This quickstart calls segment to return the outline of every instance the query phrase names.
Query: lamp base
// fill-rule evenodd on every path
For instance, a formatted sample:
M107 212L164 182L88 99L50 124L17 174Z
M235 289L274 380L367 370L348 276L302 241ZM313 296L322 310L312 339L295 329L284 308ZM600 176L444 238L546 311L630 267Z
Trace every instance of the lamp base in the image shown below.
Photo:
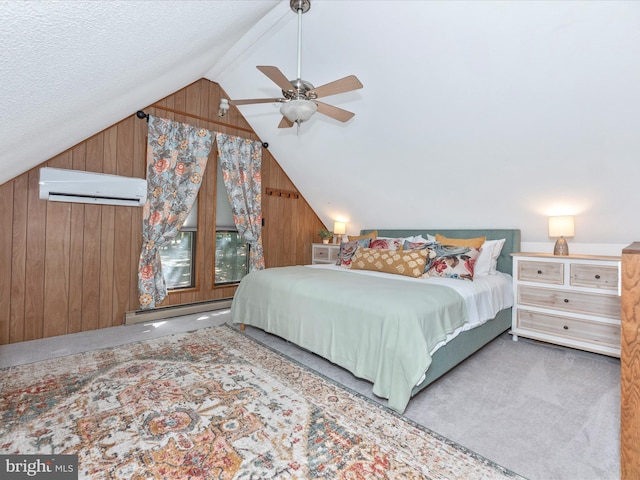
M568 245L565 239L561 236L556 242L554 248L554 255L565 256L569 255L569 252Z

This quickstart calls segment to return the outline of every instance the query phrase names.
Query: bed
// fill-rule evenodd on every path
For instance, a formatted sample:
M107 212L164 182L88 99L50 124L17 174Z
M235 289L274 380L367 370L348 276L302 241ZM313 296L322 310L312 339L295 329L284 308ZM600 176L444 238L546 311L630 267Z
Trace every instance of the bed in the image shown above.
M251 273L242 280L235 294L231 309L232 322L241 326L250 325L283 338L332 362L373 383L373 393L388 400L388 406L399 413L403 413L411 397L508 329L511 324L511 308L513 297L511 282L512 262L511 253L520 251L520 231L515 229L460 229L394 230L376 229L378 238L393 238L428 237L436 234L459 239L486 237L486 241L504 239L504 244L494 264L497 271L494 275L475 277L473 281L450 278L419 278L358 270L329 265L315 265L272 268ZM373 230L362 230L362 235L370 234Z

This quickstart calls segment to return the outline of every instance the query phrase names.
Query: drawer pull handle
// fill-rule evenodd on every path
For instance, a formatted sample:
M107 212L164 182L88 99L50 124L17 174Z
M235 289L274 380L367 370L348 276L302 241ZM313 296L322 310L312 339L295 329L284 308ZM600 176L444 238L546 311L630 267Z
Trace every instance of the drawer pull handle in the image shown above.
M569 299L566 299L565 297L564 302L565 303L569 303Z
M569 328L566 324L565 326L564 324L563 329L568 330Z
M600 275L598 274L596 274L595 277L596 279L600 279Z
M543 271L539 270L538 269L537 274L542 274L542 272Z

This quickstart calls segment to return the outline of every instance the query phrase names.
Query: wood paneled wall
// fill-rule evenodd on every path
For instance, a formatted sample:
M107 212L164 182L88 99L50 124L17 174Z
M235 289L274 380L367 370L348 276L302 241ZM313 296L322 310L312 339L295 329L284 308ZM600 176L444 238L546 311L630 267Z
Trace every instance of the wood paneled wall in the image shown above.
M640 479L640 457L639 453L640 437L640 269L640 242L636 242L622 250L621 297L622 312L621 321L621 404L620 427L620 454L621 480Z
M137 269L141 245L142 208L48 202L39 199L39 168L35 168L0 186L0 345L102 328L124 324L124 312L138 310L137 293ZM317 231L324 226L302 196L296 199L264 195L265 188L298 191L267 149L263 149L263 214L266 223L263 232L266 267L311 263L311 242L317 240ZM145 178L147 122L136 117L133 110L131 116L40 165ZM236 108L232 106L225 118L219 120L217 113L220 97L229 98L220 86L204 78L146 108L145 112L228 134L259 140ZM233 297L236 286L214 287L216 168L217 156L215 145L209 159L199 196L196 279L196 288L171 292L161 306ZM185 115L170 112L172 110L189 113Z

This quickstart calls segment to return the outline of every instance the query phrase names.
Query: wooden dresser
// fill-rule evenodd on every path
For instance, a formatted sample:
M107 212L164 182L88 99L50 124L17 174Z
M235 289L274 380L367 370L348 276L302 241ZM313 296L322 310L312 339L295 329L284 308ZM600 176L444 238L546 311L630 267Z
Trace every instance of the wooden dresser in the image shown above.
M622 250L621 296L622 300L621 329L621 413L620 423L621 431L621 462L621 480L636 480L640 478L640 331L640 242L637 242Z
M620 357L620 304L619 287L620 257L581 255L558 256L540 253L513 253L515 303L513 313L511 332L515 341L520 336L616 357Z

